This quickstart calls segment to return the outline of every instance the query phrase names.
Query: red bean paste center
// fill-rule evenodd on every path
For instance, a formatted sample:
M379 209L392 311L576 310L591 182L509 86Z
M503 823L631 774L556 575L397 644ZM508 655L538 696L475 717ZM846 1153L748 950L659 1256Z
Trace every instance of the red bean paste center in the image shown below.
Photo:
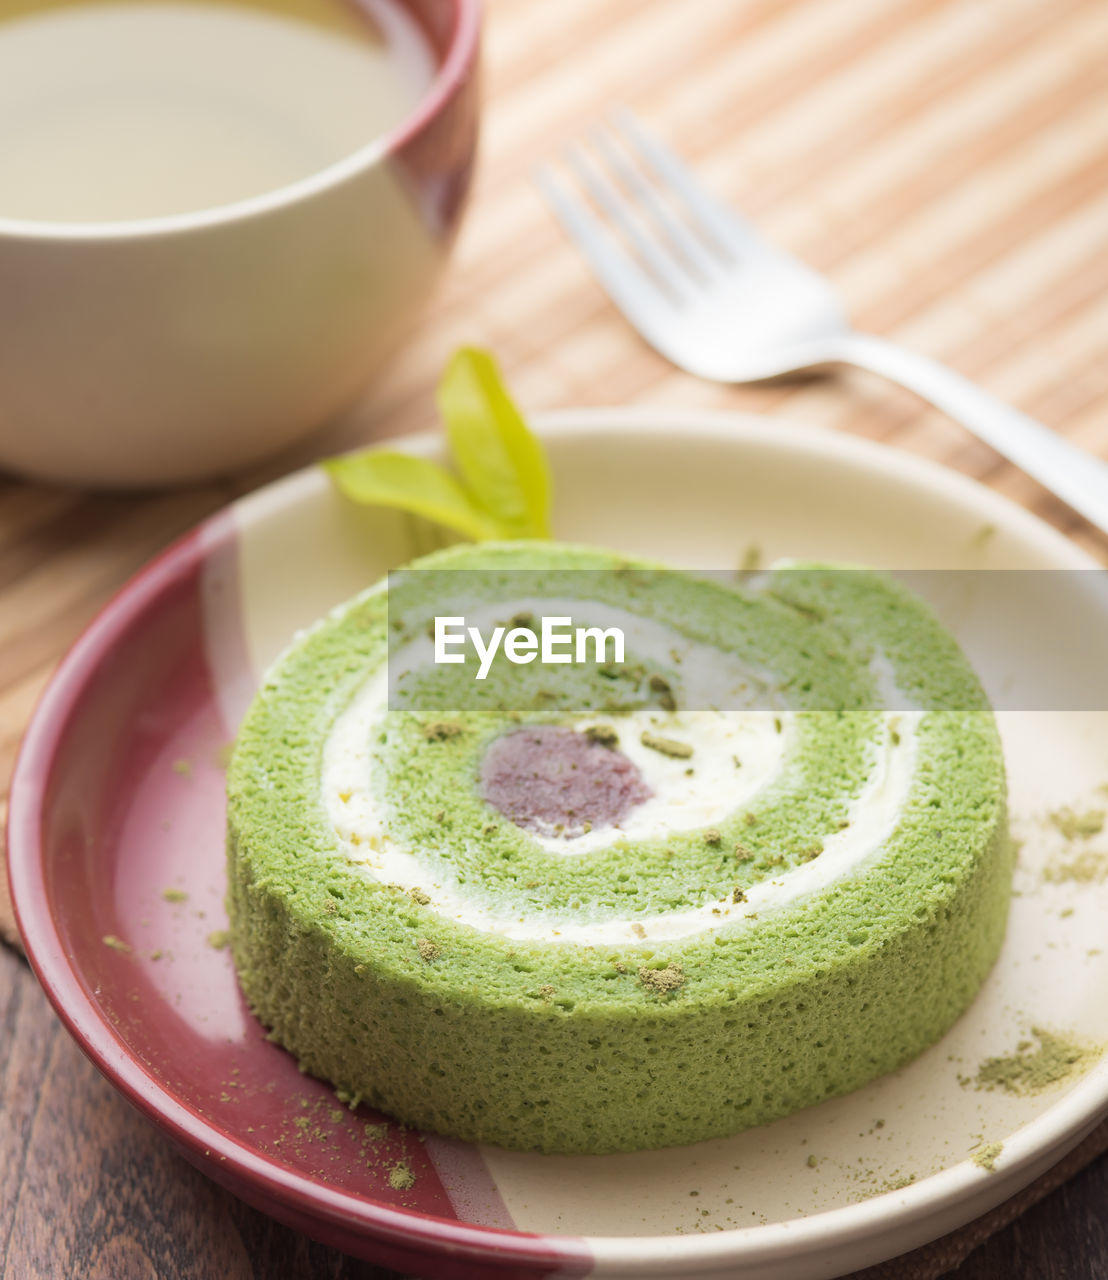
M636 764L615 746L614 735L582 733L550 724L521 728L497 738L486 752L481 771L481 794L485 800L521 828L540 834L575 838L594 828L617 825L634 807L652 795Z

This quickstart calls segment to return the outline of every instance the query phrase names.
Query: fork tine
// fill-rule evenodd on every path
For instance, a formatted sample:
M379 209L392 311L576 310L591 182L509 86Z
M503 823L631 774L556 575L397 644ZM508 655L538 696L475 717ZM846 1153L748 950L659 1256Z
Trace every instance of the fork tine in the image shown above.
M621 181L649 211L654 220L675 249L704 281L710 281L718 271L722 261L730 260L717 253L710 252L704 239L691 232L686 224L677 218L663 199L657 186L644 175L643 170L631 162L626 151L615 142L610 132L598 127L592 133L594 143Z
M612 121L621 131L623 136L653 170L680 195L719 248L728 252L731 257L770 252L770 246L752 226L710 195L676 155L654 138L627 107L616 107L611 114Z
M580 148L571 146L567 150L567 159L579 181L598 206L624 235L665 290L677 302L687 296L691 282L682 265L646 232L637 218L634 207L602 171L589 160Z
M630 316L637 317L636 324L645 315L655 312L669 303L669 299L654 279L632 262L614 238L584 204L569 195L548 166L539 166L533 172L533 178L547 202L569 236L587 260L600 283L618 307Z

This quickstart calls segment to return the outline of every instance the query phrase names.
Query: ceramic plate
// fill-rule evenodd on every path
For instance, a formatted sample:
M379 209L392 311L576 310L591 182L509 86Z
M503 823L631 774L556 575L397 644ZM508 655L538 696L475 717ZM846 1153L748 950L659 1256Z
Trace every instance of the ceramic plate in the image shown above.
M1007 946L977 1001L943 1041L907 1067L850 1095L738 1137L646 1154L580 1158L522 1155L416 1134L363 1109L352 1114L265 1037L242 1003L223 938L223 758L259 674L298 628L415 553L412 527L394 513L354 509L314 469L260 491L204 524L131 581L76 644L44 696L26 740L12 787L9 848L15 901L32 964L67 1027L110 1080L211 1176L253 1204L339 1248L402 1269L443 1277L511 1275L700 1276L822 1280L910 1249L975 1217L1033 1179L1091 1129L1108 1105L1108 1059L1096 1052L1053 1087L1027 1097L973 1086L983 1059L1018 1053L1039 1027L1093 1046L1108 1041L1107 883L1094 839L1074 850L1043 816L1062 805L1087 810L1108 775L1108 714L1073 711L1005 711L1001 717L1010 769L1014 822L1024 842ZM735 568L755 545L765 560L793 554L901 568L1092 569L1087 556L1023 510L950 471L859 440L743 417L592 410L542 421L557 480L555 527L560 536L657 556L693 568ZM1056 634L1013 628L1003 609L983 606L949 574L938 607L991 679L1005 680L994 653L1056 654ZM1101 670L1108 622L1067 640L1066 671ZM991 1173L969 1156L991 1143L1003 1144ZM393 1188L389 1176L403 1160L415 1175L414 1186ZM1055 873L1080 855L1089 875ZM436 440L405 442L434 455Z

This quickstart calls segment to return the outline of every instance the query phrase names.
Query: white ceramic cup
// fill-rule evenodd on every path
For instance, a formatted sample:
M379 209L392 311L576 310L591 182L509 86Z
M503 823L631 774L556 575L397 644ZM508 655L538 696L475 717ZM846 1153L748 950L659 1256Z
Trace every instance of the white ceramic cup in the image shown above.
M42 480L99 487L132 487L196 481L233 472L281 450L316 429L358 397L379 365L411 328L441 271L465 202L477 140L478 0L405 0L435 49L439 72L412 115L397 129L314 176L260 197L198 213L117 223L41 223L0 219L0 468Z

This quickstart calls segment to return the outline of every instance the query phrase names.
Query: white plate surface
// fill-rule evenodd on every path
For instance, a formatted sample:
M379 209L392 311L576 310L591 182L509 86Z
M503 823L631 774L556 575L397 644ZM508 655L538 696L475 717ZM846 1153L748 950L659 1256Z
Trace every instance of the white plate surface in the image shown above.
M1013 825L1024 842L1007 941L1000 961L971 1009L941 1042L906 1068L850 1095L733 1138L647 1154L578 1158L524 1155L483 1148L483 1160L517 1228L588 1237L599 1275L739 1276L752 1280L824 1280L913 1248L972 1219L1026 1185L1087 1133L1108 1108L1108 1056L1035 1097L981 1091L959 1082L989 1056L1010 1054L1038 1025L1102 1047L1108 1038L1108 882L1050 882L1043 870L1073 853L1044 817L1062 805L1081 810L1108 802L1108 713L1005 710L1000 717L1010 772ZM1094 563L1061 535L1010 502L949 470L857 439L746 416L640 410L588 410L547 416L537 423L547 440L557 485L554 525L557 536L652 555L686 567L735 569L754 546L764 562L794 556L912 569L1095 569ZM250 665L259 673L297 629L414 553L411 526L392 512L358 510L336 499L321 472L298 474L237 504L239 571ZM1075 681L1098 670L1108 643L1108 619L1098 617L1078 643L1043 626L1015 635L1005 611L937 578L935 605L1007 698L1029 658L1062 664ZM993 1141L1004 1144L992 1173L973 1163L969 1153ZM440 446L432 439L403 441L402 447L434 455ZM464 1204L467 1189L461 1181L450 1190ZM472 1221L482 1221L481 1202L473 1202Z

